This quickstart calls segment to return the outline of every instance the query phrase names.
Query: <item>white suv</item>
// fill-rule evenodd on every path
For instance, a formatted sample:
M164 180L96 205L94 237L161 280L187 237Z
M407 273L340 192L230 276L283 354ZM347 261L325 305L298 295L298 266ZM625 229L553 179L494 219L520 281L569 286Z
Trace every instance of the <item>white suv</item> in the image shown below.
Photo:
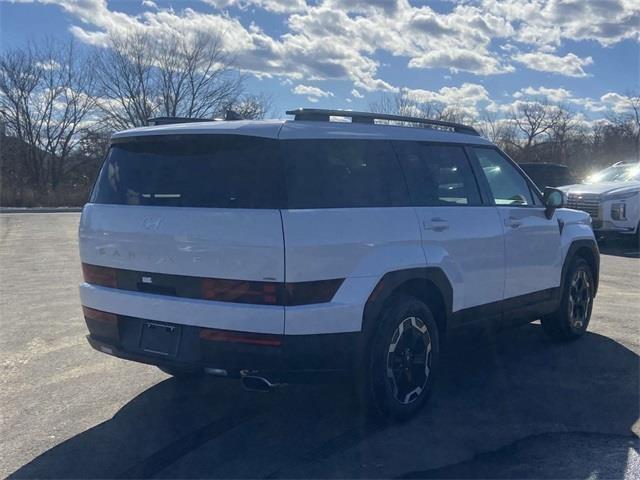
M568 207L585 211L591 215L595 234L605 234L617 233L625 235L635 235L640 239L640 163L617 163L591 176L582 184L569 185L559 188L566 194Z
M80 223L80 249L84 278L80 291L91 346L107 354L155 365L174 375L210 374L241 378L247 389L267 389L278 384L312 381L328 374L352 374L372 409L393 418L406 418L424 404L432 385L442 344L449 333L475 324L504 325L541 319L544 330L557 339L574 339L586 331L598 282L599 254L587 213L560 209L563 195L550 188L543 197L517 165L469 126L413 118L344 111L298 109L292 121L225 121L164 124L116 133Z

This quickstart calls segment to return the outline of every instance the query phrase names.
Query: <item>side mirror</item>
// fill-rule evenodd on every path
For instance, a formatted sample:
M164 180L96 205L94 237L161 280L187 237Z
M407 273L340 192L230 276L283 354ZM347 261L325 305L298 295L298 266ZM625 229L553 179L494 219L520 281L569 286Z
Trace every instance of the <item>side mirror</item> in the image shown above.
M564 207L564 195L562 191L558 189L550 187L545 187L543 195L543 200L546 207L545 214L548 219L552 218L553 215L556 209Z

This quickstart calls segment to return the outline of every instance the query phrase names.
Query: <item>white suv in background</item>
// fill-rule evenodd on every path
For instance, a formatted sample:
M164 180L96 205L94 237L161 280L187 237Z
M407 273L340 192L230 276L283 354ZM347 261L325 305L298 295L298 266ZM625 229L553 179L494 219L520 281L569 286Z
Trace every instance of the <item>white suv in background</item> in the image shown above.
M393 418L406 418L423 405L432 387L443 342L450 333L470 326L524 323L541 318L544 330L556 339L575 339L586 331L598 284L599 254L587 213L561 209L562 193L551 188L543 196L516 164L469 126L421 119L345 111L302 109L291 111L294 121L218 121L164 124L116 133L80 223L80 249L84 278L80 292L91 345L104 353L157 366L174 375L209 374L240 378L248 389L267 389L282 383L305 382L344 372L354 377L372 410ZM335 117L351 118L351 122L330 121Z
M618 163L591 176L582 184L569 185L559 188L567 195L567 207L585 211L591 215L593 227L596 234L605 234L616 233L640 236L640 163Z

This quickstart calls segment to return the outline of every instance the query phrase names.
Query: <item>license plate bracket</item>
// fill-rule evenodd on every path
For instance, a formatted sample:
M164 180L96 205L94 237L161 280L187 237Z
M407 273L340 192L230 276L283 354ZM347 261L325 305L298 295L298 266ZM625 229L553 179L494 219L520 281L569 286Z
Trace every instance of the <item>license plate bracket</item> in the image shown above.
M181 327L176 325L167 324L155 322L145 322L143 325L140 342L140 348L146 352L167 357L173 357L177 356L180 343L181 333Z

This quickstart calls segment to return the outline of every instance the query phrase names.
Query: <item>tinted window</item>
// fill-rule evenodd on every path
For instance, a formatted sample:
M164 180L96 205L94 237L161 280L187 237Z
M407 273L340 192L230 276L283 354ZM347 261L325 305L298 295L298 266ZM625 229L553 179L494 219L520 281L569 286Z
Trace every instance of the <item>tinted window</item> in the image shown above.
M464 151L463 147L455 146L446 146L422 144L414 142L394 142L407 180L413 204L422 206L467 205L479 205L481 201L477 185Z
M113 144L98 177L91 200L95 203L134 205L151 205L195 207L242 208L280 208L283 204L282 172L276 140L234 135L181 135L171 136L139 137L132 141Z
M408 204L407 188L394 152L389 142L383 141L348 140L289 140L281 142L285 166L286 185L289 209L401 206Z
M534 203L528 183L520 172L506 159L494 149L480 148L473 148L476 154L490 186L496 205L533 205Z

